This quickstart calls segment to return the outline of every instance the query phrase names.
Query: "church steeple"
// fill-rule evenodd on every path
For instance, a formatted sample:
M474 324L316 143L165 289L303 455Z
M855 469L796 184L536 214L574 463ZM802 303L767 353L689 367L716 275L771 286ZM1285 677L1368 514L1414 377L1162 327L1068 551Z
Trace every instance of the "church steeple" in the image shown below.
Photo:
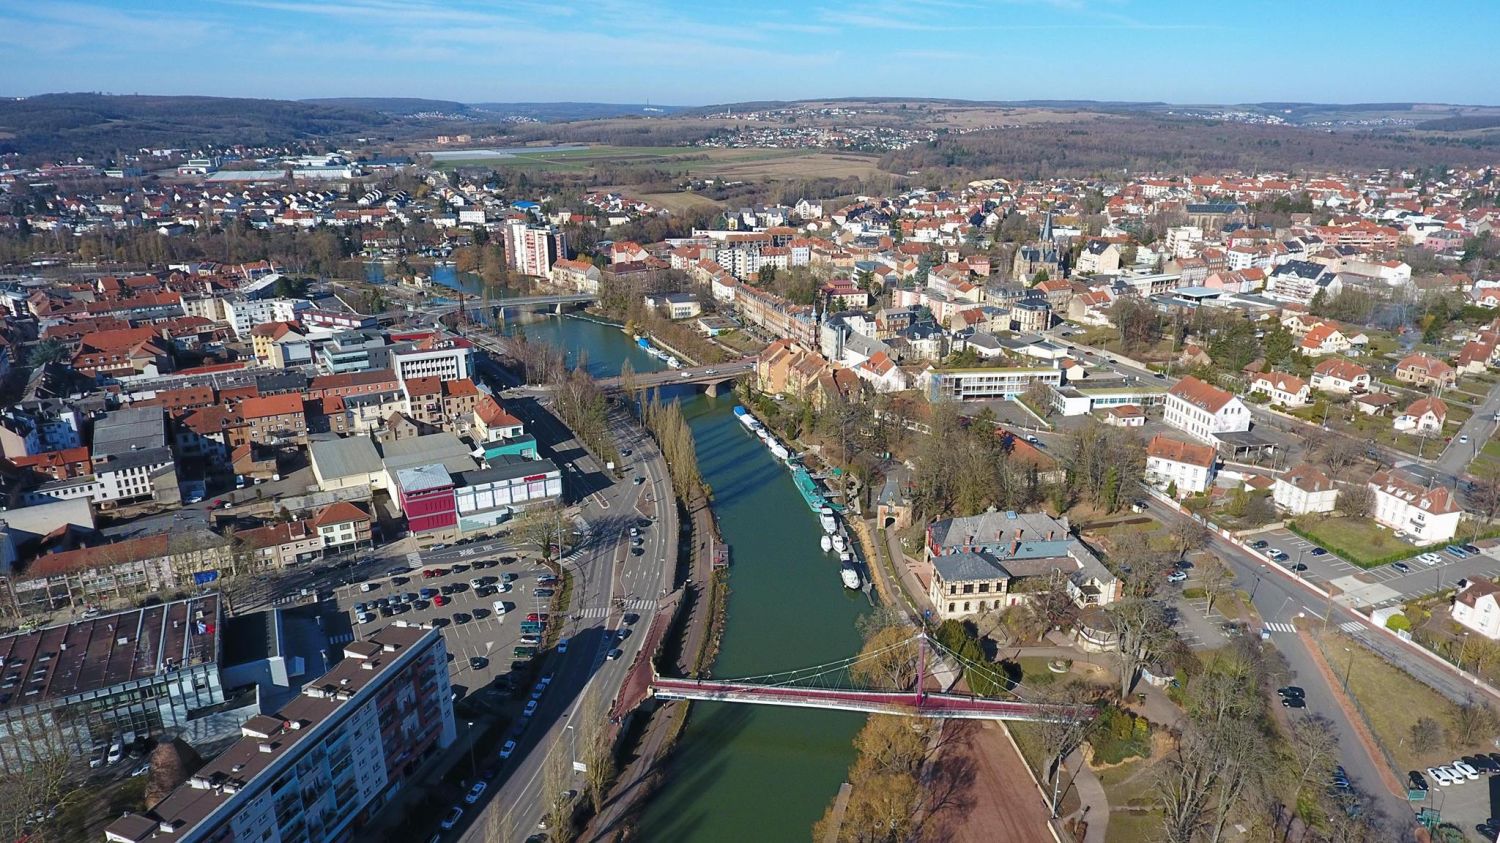
M1053 238L1052 217L1052 213L1049 209L1045 214L1043 223L1041 228L1040 235L1041 240L1050 242Z

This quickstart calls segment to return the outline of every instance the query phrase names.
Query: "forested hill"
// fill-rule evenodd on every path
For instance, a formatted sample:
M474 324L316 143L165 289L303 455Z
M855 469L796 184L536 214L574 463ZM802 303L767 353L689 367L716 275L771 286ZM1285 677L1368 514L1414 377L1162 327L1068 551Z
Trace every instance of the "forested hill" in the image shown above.
M1500 148L1492 140L1427 136L1401 132L1382 133L1330 132L1298 127L1159 118L1144 116L1117 116L1109 119L1032 125L944 138L885 154L879 166L894 173L920 172L950 182L955 178L1001 173L1023 178L1118 172L1125 168L1132 172L1288 171L1292 172L1432 166L1441 164L1457 166L1493 164L1500 156Z
M0 101L0 151L51 156L105 154L120 150L167 147L194 149L209 145L278 145L309 139L336 138L389 129L396 125L394 118L369 110L295 101L185 96L120 96L83 93L63 93Z

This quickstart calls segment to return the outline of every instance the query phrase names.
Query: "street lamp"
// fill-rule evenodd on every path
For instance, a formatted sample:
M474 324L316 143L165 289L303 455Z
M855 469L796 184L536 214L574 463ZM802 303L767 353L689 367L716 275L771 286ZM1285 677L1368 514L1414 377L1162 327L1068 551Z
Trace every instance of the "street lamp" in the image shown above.
M1346 668L1343 679L1343 686L1346 693L1348 693L1348 684L1350 673L1352 668L1353 650L1349 647L1343 648L1348 655L1346 662Z
M477 777L477 774L474 755L474 740L473 728L475 724L472 722L465 722L469 732L469 756L471 764L471 779Z

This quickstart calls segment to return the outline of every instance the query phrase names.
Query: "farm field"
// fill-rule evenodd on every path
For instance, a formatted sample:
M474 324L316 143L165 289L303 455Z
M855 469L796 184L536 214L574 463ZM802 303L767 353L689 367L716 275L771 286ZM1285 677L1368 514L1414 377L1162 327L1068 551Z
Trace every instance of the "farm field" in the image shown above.
M468 167L519 168L540 172L585 173L595 167L639 166L698 176L719 176L732 179L757 179L866 176L876 173L877 156L831 151L787 149L717 149L693 147L630 147L598 145L584 148L540 148L534 151L517 150L501 157L477 149L473 158L454 157L434 162L439 170Z

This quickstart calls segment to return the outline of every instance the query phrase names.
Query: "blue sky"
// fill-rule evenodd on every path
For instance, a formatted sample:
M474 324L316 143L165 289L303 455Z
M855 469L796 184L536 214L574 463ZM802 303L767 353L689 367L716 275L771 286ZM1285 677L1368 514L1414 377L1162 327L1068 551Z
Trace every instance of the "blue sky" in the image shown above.
M872 95L1004 99L1059 98L1194 102L1309 101L1431 101L1499 104L1500 58L1488 41L1500 26L1500 1L1473 0L1432 3L1386 0L1260 0L1236 3L1203 0L703 0L197 0L186 2L13 0L0 6L0 96L70 91L275 97L410 96L467 101L608 101L696 105L750 100Z

